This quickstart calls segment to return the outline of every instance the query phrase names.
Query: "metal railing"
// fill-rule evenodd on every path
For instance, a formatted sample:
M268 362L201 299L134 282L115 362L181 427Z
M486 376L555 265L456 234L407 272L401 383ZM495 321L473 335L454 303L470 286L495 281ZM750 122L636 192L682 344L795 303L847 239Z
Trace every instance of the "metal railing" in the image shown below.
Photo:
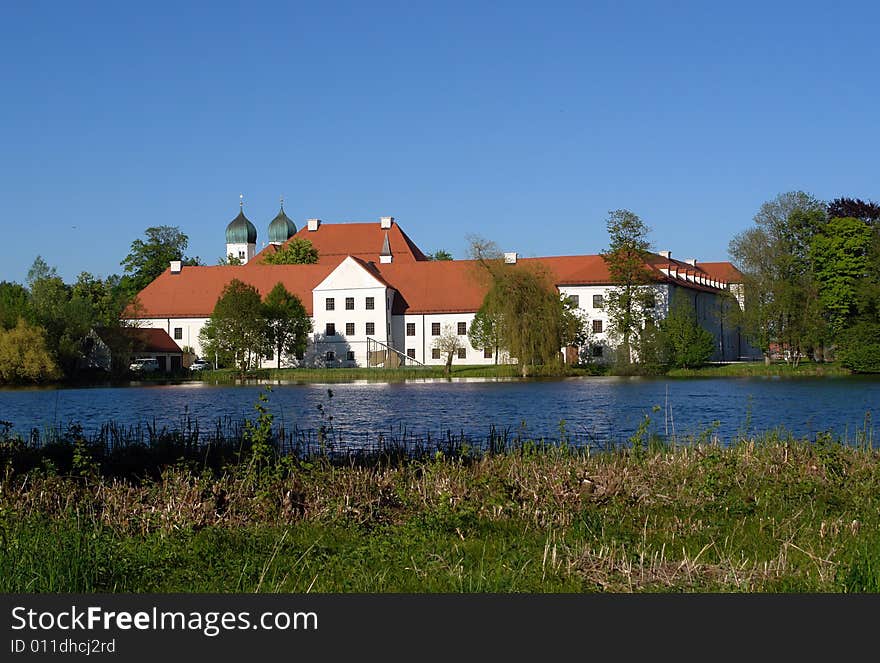
M397 368L404 366L424 366L425 364L386 344L373 338L367 337L367 367Z

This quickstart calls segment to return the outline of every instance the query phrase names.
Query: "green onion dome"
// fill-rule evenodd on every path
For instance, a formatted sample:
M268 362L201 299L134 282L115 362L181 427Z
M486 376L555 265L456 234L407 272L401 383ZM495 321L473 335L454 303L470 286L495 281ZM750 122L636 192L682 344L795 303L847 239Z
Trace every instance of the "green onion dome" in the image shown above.
M297 232L297 228L291 219L285 213L282 206L277 216L270 222L268 230L268 238L270 243L281 243L285 242Z
M257 237L257 229L245 216L242 209L237 217L230 222L226 229L226 244L255 244Z

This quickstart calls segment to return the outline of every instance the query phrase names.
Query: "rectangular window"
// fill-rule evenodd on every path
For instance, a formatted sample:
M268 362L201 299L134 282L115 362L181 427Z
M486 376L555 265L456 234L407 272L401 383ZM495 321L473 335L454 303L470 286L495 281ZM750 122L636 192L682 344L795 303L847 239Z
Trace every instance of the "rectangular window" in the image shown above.
M415 359L415 349L413 348L407 348L406 353L407 357L414 359Z
M440 323L434 322L436 323L432 323L431 332L432 336L439 336L441 332L441 327Z
M353 323L346 323L345 328L345 334L348 336L353 336L355 333L355 324Z
M240 251L239 250L238 255L239 260L244 260L245 258L245 253L244 251Z
M569 295L568 298L570 300L571 304L574 308L578 308L579 306L579 295Z
M406 323L406 336L415 336L415 323Z
M457 353L459 359L465 359L467 355L466 352L466 348L459 348Z
M183 331L181 327L175 327L174 330L174 339L177 340L181 340L183 336L182 331Z
M335 309L335 299L333 298L326 298L325 303L325 310L330 311L336 310Z
M325 353L325 357L326 361L330 362L331 361L335 361L335 352L331 350Z
M346 297L345 300L345 309L348 310L354 310L354 298L352 297Z
M599 294L594 294L592 299L593 301L593 308L598 308L600 309L604 307L604 300L603 295Z
M371 336L375 335L375 323L371 322L367 322L366 325L366 332L365 330L366 335Z
M325 332L325 336L334 336L336 335L335 324L336 323L326 323Z
M603 346L599 345L595 345L597 346L592 346L591 351L592 356L597 358L603 356Z
M485 348L484 351L484 358L492 358L493 356L493 350L490 348Z
M603 320L592 320L592 329L593 333L603 333Z
M441 352L439 348L432 348L432 358L435 359L440 359L441 357Z
M355 352L351 350L350 349L347 353L346 357L348 361L354 361L355 359Z
M365 306L366 310L374 310L375 304L374 297L366 297L366 302Z
M655 308L656 304L656 299L654 293L650 293L645 296L644 303L644 307L651 309Z
M459 336L463 336L467 334L467 326L466 322L458 322L457 327L457 333Z

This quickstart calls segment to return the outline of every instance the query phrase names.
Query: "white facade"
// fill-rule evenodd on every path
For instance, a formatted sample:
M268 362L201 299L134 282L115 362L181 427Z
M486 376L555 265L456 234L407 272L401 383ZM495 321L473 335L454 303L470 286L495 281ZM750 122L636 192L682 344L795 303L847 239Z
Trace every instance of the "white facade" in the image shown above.
M474 348L467 335L476 312L393 314L395 291L352 258L347 258L312 291L312 331L302 365L348 367L368 366L368 338L384 344L424 365L445 365L446 358L434 350L434 343L449 327L456 332L463 348L454 358L453 364L492 365L496 362L493 349ZM699 324L713 333L719 343L713 360L737 359L748 351L729 316L719 315L721 301L717 293L695 290L671 284L649 286L654 290L654 306L643 312L658 322L668 315L671 289L673 299L685 297L692 302ZM581 349L581 360L610 361L609 319L604 304L611 286L604 285L560 286L560 293L577 301L577 309L585 316L590 346ZM179 346L192 348L197 356L203 357L198 335L208 318L203 317L141 319L138 326L164 329ZM263 367L276 367L277 359L262 360ZM502 353L497 363L510 363L510 358ZM282 366L300 364L292 359L282 361Z
M309 349L304 360L309 365L334 366L367 366L367 337L394 347L390 324L394 290L378 279L353 258L348 257L313 290L313 331L311 335Z
M254 258L256 251L256 243L226 243L226 255L237 259L241 261L241 264L245 264Z
M393 327L400 329L397 348L421 363L428 365L445 365L446 357L434 352L434 342L450 327L459 338L462 348L453 360L453 364L488 365L495 363L494 353L487 357L484 348L473 348L467 335L476 312L462 312L460 313L425 314L410 314L394 317ZM498 363L506 363L509 359L500 356Z
M139 327L163 329L181 348L190 347L198 357L202 357L201 348L198 335L208 318L204 317L189 317L185 318L154 318L140 319L135 321ZM214 358L206 358L212 361Z

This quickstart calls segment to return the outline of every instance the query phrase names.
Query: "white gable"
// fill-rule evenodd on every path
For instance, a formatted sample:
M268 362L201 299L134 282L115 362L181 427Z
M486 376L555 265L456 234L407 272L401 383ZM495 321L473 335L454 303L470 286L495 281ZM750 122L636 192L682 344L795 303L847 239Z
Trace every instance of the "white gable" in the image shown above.
M356 260L349 256L338 265L324 280L315 287L313 291L346 290L366 288L386 288L385 284L368 271Z

